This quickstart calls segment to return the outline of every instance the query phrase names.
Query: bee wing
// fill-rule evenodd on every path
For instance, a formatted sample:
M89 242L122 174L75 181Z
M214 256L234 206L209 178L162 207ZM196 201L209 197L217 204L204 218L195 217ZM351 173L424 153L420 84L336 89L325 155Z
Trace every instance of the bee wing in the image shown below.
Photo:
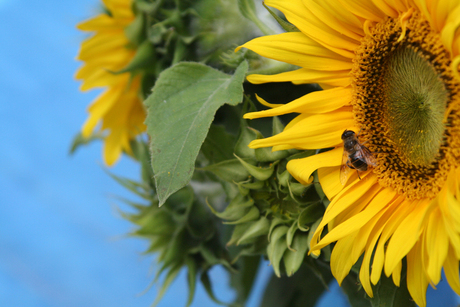
M365 146L361 145L361 148L362 156L364 159L367 165L375 167L376 165L377 167L377 162L375 158L369 149Z
M342 159L342 163L340 171L340 181L342 185L345 185L348 180L351 169L347 166L348 157L348 153L344 150L343 156Z

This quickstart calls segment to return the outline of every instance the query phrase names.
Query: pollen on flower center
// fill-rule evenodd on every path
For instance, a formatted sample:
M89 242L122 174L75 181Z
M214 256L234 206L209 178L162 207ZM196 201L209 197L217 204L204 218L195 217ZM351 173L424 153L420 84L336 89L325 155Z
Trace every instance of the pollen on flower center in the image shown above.
M441 43L439 35L431 29L428 22L415 11L405 24L407 27L403 33L400 20L390 18L370 29L370 34L365 37L357 51L352 72L354 91L353 107L355 119L362 128L361 136L368 141L367 145L377 158L378 164L373 170L378 176L380 185L391 187L410 198L434 197L444 184L449 170L459 164L459 152L460 134L457 127L460 122L460 87L450 68L450 56Z

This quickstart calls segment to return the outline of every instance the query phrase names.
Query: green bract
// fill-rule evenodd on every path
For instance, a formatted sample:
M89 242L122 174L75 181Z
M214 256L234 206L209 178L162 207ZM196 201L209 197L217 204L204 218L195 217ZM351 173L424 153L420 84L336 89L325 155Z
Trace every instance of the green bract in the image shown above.
M299 152L295 150L289 150L272 152L264 149L248 149L247 144L254 139L263 137L261 133L244 125L235 148L235 159L225 161L203 168L212 172L225 181L231 182L238 187L237 192L228 205L221 213L209 206L215 215L224 220L226 224L235 225L232 236L228 242L228 246L235 245L240 247L234 261L245 255L266 255L270 261L276 275L280 277L283 270L290 276L295 273L303 262L308 250L309 243L308 238L310 228L321 218L324 211L323 201L313 188L314 184L313 179L309 186L300 185L287 171L285 166L290 159L304 157L315 152ZM275 132L282 129L281 123L275 117L273 125Z

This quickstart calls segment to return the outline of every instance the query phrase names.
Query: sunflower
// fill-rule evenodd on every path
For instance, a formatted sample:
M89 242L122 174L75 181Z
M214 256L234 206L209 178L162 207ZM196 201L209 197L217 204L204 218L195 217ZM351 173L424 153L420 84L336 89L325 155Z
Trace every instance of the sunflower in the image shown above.
M272 109L244 115L249 119L280 115L293 112L300 114L288 124L283 132L270 138L253 141L249 146L256 148L273 146L273 150L294 148L305 149L320 149L320 153L309 157L290 161L287 167L291 174L302 183L307 182L313 172L317 172L323 190L331 201L310 243L310 252L317 256L324 247L336 241L331 257L331 270L340 284L360 257L363 257L359 275L361 284L369 296L373 297L372 284L377 284L383 271L399 287L404 257L407 264L407 283L410 294L418 305L426 306L425 292L429 283L434 287L440 281L442 268L453 291L460 293L459 270L460 248L460 79L459 74L460 52L460 1L452 0L431 1L427 0L265 0L266 4L281 11L299 31L257 38L241 46L252 50L263 56L299 66L299 69L274 75L250 75L247 80L256 84L269 82L318 83L324 90L310 93L284 105L269 103L258 97L259 101ZM369 164L366 171L351 170L345 178L340 174L347 156L341 137L345 130L354 130L360 143L368 148L376 164Z
M145 112L139 95L141 87L141 75L133 76L128 72L118 74L114 73L126 67L134 57L136 51L126 36L124 29L133 22L135 16L132 10L132 0L103 0L107 12L79 24L77 28L83 31L96 32L83 42L77 59L83 61L84 65L76 72L76 78L83 80L80 90L88 90L93 88L102 87L107 88L91 105L88 110L89 115L82 129L83 136L87 138L97 129L104 132L104 160L107 165L113 165L119 158L123 151L131 152L129 141L146 129L143 123L145 116Z

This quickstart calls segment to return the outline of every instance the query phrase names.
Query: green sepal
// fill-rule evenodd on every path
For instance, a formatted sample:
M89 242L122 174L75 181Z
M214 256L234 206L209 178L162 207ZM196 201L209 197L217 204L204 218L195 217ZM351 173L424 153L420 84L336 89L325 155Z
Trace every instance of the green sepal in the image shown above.
M249 173L255 178L261 181L265 181L266 180L273 174L274 168L278 163L278 161L277 161L273 163L267 168L263 168L249 164L246 161L239 157L235 154L235 156Z
M295 223L292 223L286 235L286 242L287 246L290 250L295 251L295 248L291 247L292 243L292 241L298 229L298 224L294 222Z
M219 305L229 306L229 304L227 304L217 299L212 289L212 285L210 281L209 276L206 271L201 274L200 280L204 287L206 291L206 292L213 302L214 302Z
M193 301L194 296L196 287L197 271L197 266L196 262L191 259L193 258L187 258L185 262L185 264L187 267L187 271L188 291L188 297L186 305L187 307L190 306Z
M244 223L246 224L241 224L235 225L235 226L230 239L226 244L227 247L232 245L236 245L238 241L242 236L246 234L247 230L255 223Z
M262 148L256 148L255 150L255 154L257 161L262 162L271 162L285 158L289 156L289 152L285 150L274 151L273 152L271 148L266 147Z
M155 66L157 59L155 48L148 40L144 40L137 49L137 50L134 56L127 66L122 69L118 71L111 72L115 74L120 74L128 72L144 71L148 72L155 73Z
M242 120L241 122L240 133L237 141L235 145L234 152L237 155L242 158L256 159L255 152L256 151L252 148L248 147L249 143L257 138L257 136L254 130L248 128L246 120Z
M279 226L274 229L272 233L270 242L267 247L267 254L270 260L270 262L277 277L281 277L280 266L280 262L287 248L285 237L287 232L289 228L286 226Z
M246 180L250 175L250 174L237 158L231 160L227 160L201 168L199 168L200 170L209 171L219 177L219 178L228 182L241 181ZM253 161L246 159L246 161L253 162Z
M209 212L200 202L194 201L189 213L186 226L189 233L194 239L198 239L200 240L207 241L215 235L216 230L213 224L213 221Z
M271 240L271 236L274 229L279 225L283 225L286 221L280 218L276 217L271 221L269 230L267 239L269 243Z
M244 223L258 219L260 217L260 213L259 209L256 208L258 207L252 206L248 212L242 217L239 219L235 221L227 222L222 222L225 224L234 225Z
M244 234L240 236L236 243L236 245L244 244L250 241L251 239L267 234L269 229L270 224L269 222L266 218L262 217L257 221L248 223L247 223L249 226ZM244 225L246 224L241 224Z
M294 182L290 182L288 186L291 194L297 196L302 196L304 193L305 189L309 187L309 186L304 185L299 183Z
M135 19L124 29L124 33L125 35L134 47L138 46L146 39L145 30L144 32L145 26L145 19L144 14L140 13L136 14Z
M244 304L249 296L251 292L259 267L261 256L257 255L258 256L247 256L242 258L237 262L238 268L238 272L230 276L231 280L231 286L236 290L237 294L236 303L244 306Z
M264 35L270 35L275 33L270 29L262 22L260 20L257 15L256 8L254 2L254 0L238 0L238 6L240 11L242 15L254 23L261 31Z
M266 6L264 2L262 2L263 5L275 19L278 23L285 31L290 32L300 32L300 30L294 25L282 19L268 7Z
M104 136L102 132L100 132L92 134L87 138L83 137L83 134L80 132L74 136L69 152L69 154L74 154L77 149L84 145L87 145L96 140L103 140Z
M182 264L179 264L169 270L163 282L159 292L158 293L155 300L151 306L154 307L159 303L166 292L172 282L175 279L182 268Z
M276 116L274 116L272 122L272 134L273 136L278 134L284 131L284 127L285 127L282 123L280 119Z
M291 178L291 177L290 173L286 170L279 174L278 174L277 178L280 186L284 187L288 187L289 186L289 182Z
M213 214L220 218L224 220L237 220L242 218L250 210L249 208L253 207L254 203L253 199L248 199L239 194L233 199L223 212L217 212L209 203L208 205Z
M304 209L299 216L298 221L298 228L304 231L308 230L311 227L308 227L324 215L324 208L322 204L321 203L317 203L309 206Z
M242 187L246 189L253 190L259 190L263 188L265 184L265 182L263 181L257 181L253 182L241 182L237 183L237 185Z
M292 249L287 250L283 258L287 275L292 276L300 267L305 257L306 253L308 249L309 243L307 240L308 234L300 232L297 232L293 238Z
M142 182L148 184L154 193L154 182L153 178L154 176L153 171L151 167L150 160L150 154L147 142L140 139L135 139L130 142L132 153L135 159L140 162L141 166L141 174Z
M310 229L301 228L299 225L299 229L300 229L304 231L309 230L307 240L308 250L310 250L310 243L312 239L315 232L322 220L322 218L320 218L314 222L309 228ZM317 258L315 255L311 254L309 255L313 258ZM303 230L304 229L306 230Z
M214 252L209 247L213 245L208 243L208 247L202 245L199 249L200 253L205 260L208 265L216 265L221 264L231 272L234 273L236 272L236 269L226 260L222 258L217 257Z

